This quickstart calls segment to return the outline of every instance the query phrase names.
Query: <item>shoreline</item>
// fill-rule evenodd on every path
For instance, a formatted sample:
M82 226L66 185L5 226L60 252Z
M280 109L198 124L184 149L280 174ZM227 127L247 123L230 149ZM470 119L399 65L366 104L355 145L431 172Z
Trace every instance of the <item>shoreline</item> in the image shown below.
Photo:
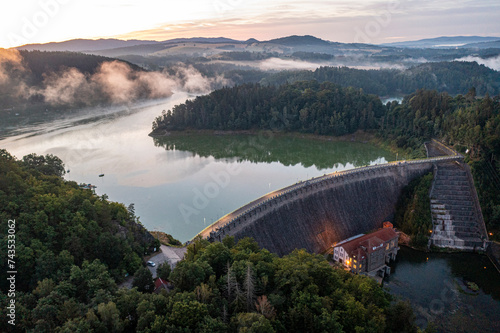
M147 135L154 138L173 137L180 137L194 135L226 136L237 135L255 135L264 134L282 137L287 137L323 141L329 141L344 142L348 141L353 142L370 143L374 143L378 142L376 135L373 133L359 130L351 134L347 134L342 136L335 136L323 135L308 133L262 130L255 129L249 130L229 130L188 129L184 130L173 130L169 131L165 130L161 133L151 132Z
M182 137L193 135L221 136L244 135L254 136L264 134L268 136L270 135L280 137L298 138L303 139L319 141L338 142L347 142L370 143L400 156L400 160L408 159L408 156L413 153L400 148L378 136L376 130L365 132L367 131L359 130L353 133L340 136L321 135L310 133L292 132L265 130L254 129L248 130L222 130L200 129L186 129L184 130L164 130L160 133L153 131L147 135L153 138ZM420 156L423 158L426 156Z

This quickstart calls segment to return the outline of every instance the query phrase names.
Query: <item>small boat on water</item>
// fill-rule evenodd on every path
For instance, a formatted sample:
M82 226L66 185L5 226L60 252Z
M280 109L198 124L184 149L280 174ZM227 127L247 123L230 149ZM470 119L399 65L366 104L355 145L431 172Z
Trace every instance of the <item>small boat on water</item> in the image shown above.
M104 174L99 174L99 177L104 177Z

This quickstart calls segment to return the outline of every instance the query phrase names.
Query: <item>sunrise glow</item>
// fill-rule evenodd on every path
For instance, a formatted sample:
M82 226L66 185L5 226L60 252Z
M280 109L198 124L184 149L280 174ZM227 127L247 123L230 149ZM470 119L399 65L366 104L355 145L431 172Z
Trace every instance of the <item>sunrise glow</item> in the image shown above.
M30 1L2 3L0 14L0 47L11 47L31 43L42 43L79 38L95 39L100 38L139 39L164 40L179 37L212 37L221 36L242 40L253 38L263 40L290 35L312 35L332 41L347 42L363 41L373 43L380 43L434 37L440 35L483 35L500 36L500 29L497 14L500 3L485 0L477 1L440 1L428 2L383 0L361 1L314 1L278 0L274 1L252 0L211 0L169 1L151 0L146 2L135 0L122 1L110 0L104 1L92 0L83 2L74 0L28 0Z

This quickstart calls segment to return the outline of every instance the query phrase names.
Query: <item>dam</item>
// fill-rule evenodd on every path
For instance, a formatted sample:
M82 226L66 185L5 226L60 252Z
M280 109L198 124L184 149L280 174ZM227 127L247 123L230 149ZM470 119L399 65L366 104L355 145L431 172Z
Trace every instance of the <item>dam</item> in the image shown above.
M354 235L379 228L383 221L392 219L397 201L402 190L411 180L433 171L436 165L462 161L463 157L456 154L417 160L393 162L381 165L363 167L341 172L336 172L301 182L267 194L228 214L206 228L196 236L213 241L220 241L227 236L234 236L237 240L247 236L255 239L260 246L280 255L286 254L297 248L303 248L314 253L323 252L336 242Z

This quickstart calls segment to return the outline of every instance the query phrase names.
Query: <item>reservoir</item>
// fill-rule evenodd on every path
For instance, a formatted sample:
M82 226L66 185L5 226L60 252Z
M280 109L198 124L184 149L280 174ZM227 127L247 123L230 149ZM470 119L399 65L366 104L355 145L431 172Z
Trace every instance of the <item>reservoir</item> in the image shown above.
M110 200L134 205L136 214L148 230L165 232L184 242L224 215L269 192L310 178L333 172L371 164L380 164L397 159L392 153L368 143L306 139L299 135L278 135L273 133L220 135L192 133L154 139L148 136L154 117L191 97L185 93L176 93L168 99L128 106L72 112L70 116L54 121L20 124L15 130L2 129L0 146L18 158L31 153L44 154L53 154L61 158L70 172L64 177L75 182L97 185L96 194L101 195L106 194Z

